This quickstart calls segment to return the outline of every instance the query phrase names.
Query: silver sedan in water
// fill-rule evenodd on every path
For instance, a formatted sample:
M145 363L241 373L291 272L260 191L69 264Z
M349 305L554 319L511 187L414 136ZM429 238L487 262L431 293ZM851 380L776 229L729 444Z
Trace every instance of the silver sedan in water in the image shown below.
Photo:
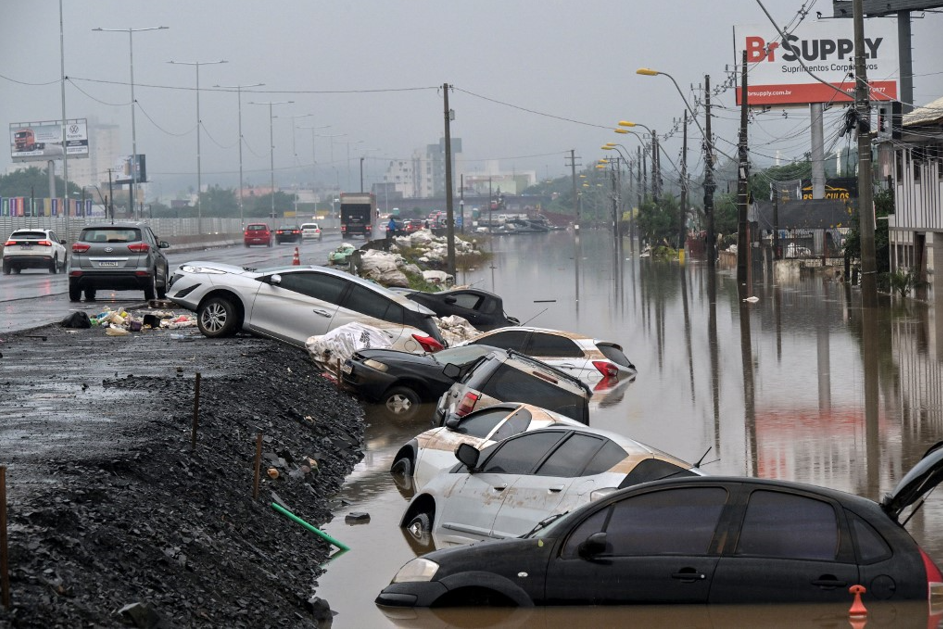
M394 349L410 352L434 352L443 348L444 344L431 311L381 286L340 270L315 266L284 266L260 269L251 269L207 261L195 261L181 265L172 277L168 297L180 306L196 312L200 331L207 337L229 336L241 330L274 338L302 347L310 337L322 335L348 323L359 323L380 329L389 339Z

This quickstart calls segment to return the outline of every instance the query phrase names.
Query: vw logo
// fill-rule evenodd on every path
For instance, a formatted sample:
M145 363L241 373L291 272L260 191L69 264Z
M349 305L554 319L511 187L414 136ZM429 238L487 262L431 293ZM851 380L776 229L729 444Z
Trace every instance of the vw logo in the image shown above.
M110 253L114 251L113 247L109 247L111 246L107 247L103 250L107 253Z

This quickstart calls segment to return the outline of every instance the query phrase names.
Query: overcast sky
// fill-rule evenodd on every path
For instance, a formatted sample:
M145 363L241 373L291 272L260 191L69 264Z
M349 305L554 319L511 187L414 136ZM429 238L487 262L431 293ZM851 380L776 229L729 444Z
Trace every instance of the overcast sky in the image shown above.
M276 182L308 181L316 159L320 184L330 177L356 188L360 156L364 158L368 181L377 179L389 159L410 157L415 148L438 142L443 135L442 83L451 83L452 138L461 138L469 171L498 159L503 170L535 170L541 178L569 173L564 156L573 148L583 166L605 155L599 146L617 140L634 153L637 141L610 131L620 118L642 123L662 133L682 115L684 104L668 77L637 76L635 70L644 65L672 74L693 106L706 73L719 86L735 62L733 26L769 23L756 0L691 0L566 2L549 0L352 0L347 2L230 0L64 0L66 116L121 125L123 152L132 153L128 33L93 32L92 28L119 29L167 26L168 30L133 34L137 148L147 156L149 178L167 188L196 184L196 67L167 63L200 61L201 165L203 184L236 185L239 169L237 94L213 89L213 85L266 84L243 91L244 170L247 183L266 186L269 181L269 108L251 102L295 101L273 106ZM5 0L0 11L0 123L61 119L59 5L56 0ZM915 102L922 104L943 96L943 15L927 13L914 19ZM749 132L757 154L797 157L808 150L808 108L772 111L756 116ZM738 118L732 89L715 97L715 127L720 147L732 153ZM780 25L791 24L800 8L831 15L831 1L763 0ZM698 172L699 131L692 125L689 167ZM680 133L665 143L664 153L678 162ZM826 115L826 136L842 111L837 107ZM0 170L10 166L9 151L0 152Z

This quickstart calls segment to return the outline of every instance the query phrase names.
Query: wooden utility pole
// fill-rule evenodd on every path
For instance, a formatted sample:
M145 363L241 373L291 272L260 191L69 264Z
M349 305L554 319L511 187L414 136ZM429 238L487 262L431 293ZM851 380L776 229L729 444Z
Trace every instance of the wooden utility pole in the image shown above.
M686 229L687 191L686 155L687 153L687 133L688 113L685 108L683 123L683 147L681 159L681 184L679 230L679 252L683 252L685 245L686 233Z
M862 304L866 309L877 306L876 272L875 223L873 197L870 118L870 98L865 56L862 0L854 0L853 7L856 88L855 97L855 108L857 115L858 181L858 205L861 258L861 280Z
M716 255L715 251L716 239L714 228L714 219L713 198L715 185L713 174L713 154L711 124L711 92L709 75L705 75L705 128L704 149L705 155L704 192L704 210L706 221L706 251L708 268L713 272Z
M570 161L573 193L574 212L576 229L579 229L580 221L580 204L578 195L577 182L575 156L575 150L571 149L570 152Z
M747 145L748 102L747 87L747 53L745 49L742 53L741 68L741 111L740 130L738 146L738 224L737 281L740 288L748 283L751 252L747 216L749 200L749 163Z
M443 83L444 103L445 159L445 187L447 223L447 255L448 273L455 277L456 273L454 216L452 176L452 156L451 147L450 124L453 114L449 107L449 83Z

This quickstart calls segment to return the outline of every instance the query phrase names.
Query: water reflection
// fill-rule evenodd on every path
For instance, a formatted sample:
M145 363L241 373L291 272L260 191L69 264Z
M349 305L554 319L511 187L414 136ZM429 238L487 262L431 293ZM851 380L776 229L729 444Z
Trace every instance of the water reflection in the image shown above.
M879 500L943 434L943 304L898 306L886 299L870 315L860 307L857 289L809 275L787 282L757 272L751 285L758 302L744 302L732 271L707 272L706 265L690 259L684 264L637 258L628 247L615 256L611 232L582 230L577 245L572 232L553 232L544 236L495 239L492 266L468 274L468 282L488 286L504 297L506 309L533 325L565 329L620 343L639 370L636 379L591 406L591 425L622 433L693 462L709 449L707 474L744 474L814 483ZM428 422L394 423L368 411L367 454L349 478L341 496L348 503L324 529L354 549L330 565L317 590L338 613L336 627L423 626L627 626L637 613L644 626L847 626L843 609L761 608L717 608L532 610L499 617L489 610L413 614L392 619L371 603L401 565L422 550L413 548L397 526L411 492L398 489L388 471L398 446L430 426ZM937 562L943 562L943 502L932 497L906 527ZM350 528L342 522L347 509L371 513L370 524ZM903 624L937 625L923 614L899 616ZM898 626L876 615L870 616L871 626Z

